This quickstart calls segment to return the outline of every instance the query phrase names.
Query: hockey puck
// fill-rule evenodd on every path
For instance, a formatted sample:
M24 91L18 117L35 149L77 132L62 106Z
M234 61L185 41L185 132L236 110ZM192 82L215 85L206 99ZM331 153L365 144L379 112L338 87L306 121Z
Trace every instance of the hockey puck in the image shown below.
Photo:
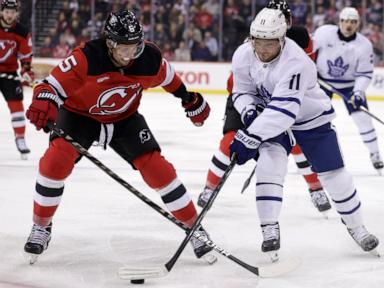
M143 279L133 279L129 281L133 284L144 284L145 280Z

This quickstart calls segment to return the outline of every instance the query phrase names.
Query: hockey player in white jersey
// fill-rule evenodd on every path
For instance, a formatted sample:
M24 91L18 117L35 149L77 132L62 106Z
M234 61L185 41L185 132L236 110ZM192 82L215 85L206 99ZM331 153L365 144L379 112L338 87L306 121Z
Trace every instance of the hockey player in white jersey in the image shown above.
M336 116L330 99L320 88L317 82L317 72L315 64L295 42L285 37L286 27L284 16L279 10L263 8L251 24L250 33L252 41L243 44L235 51L232 61L232 69L234 77L233 98L234 105L244 119L249 119L247 128L238 130L230 147L231 153L238 153L237 163L241 165L251 159L258 158L256 192L257 207L263 234L262 252L276 252L280 246L280 232L278 220L281 208L284 178L286 172L288 147L286 143L297 141L317 174L321 182L332 198L334 205L349 233L364 251L374 251L380 241L366 230L363 224L359 198L351 176L345 169L337 139L336 133L331 124L331 120ZM265 109L256 117L248 117L254 114L262 105Z
M317 58L316 62L320 79L326 82L344 94L345 98L344 101L347 109L358 129L364 143L368 149L370 154L370 158L375 169L380 173L384 166L379 150L377 136L371 117L367 114L359 110L360 106L368 108L365 92L372 78L373 70L373 50L372 45L369 40L357 31L360 23L360 19L357 9L350 7L346 7L341 12L339 18L339 26L333 25L325 25L320 27L315 31L313 39ZM333 93L326 90L326 88L322 87L330 97Z

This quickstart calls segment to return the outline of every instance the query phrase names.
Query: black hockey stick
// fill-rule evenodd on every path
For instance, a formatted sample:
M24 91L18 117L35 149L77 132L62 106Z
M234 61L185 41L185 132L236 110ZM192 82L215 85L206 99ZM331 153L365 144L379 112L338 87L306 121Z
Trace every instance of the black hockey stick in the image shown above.
M205 207L201 211L190 230L188 231L186 236L175 253L169 261L164 265L168 271L171 271L177 260L184 250L187 244L194 234L195 231L199 228L202 221L204 217L208 211L211 207L219 192L229 176L233 169L236 163L236 154L233 154L231 161L229 165L225 171L218 184L211 195Z
M249 176L244 183L241 191L241 194L243 194L246 189L247 189L251 181L254 174L255 174L255 169L256 171L257 163Z
M350 99L340 91L335 88L331 85L320 79L318 79L318 83L327 90L338 95L344 99L346 101L348 101ZM361 111L367 114L379 122L384 125L384 121L379 118L375 115L370 112L369 110L364 107L360 106L362 107L357 108Z
M84 156L112 178L160 214L187 232L191 229L177 219L132 186L106 166L83 147L64 131L51 123L48 123L47 126L52 132L68 141L80 154ZM193 235L196 237L207 245L211 246L216 252L226 257L246 269L252 273L261 277L274 277L285 274L292 271L298 267L300 263L297 259L291 259L285 262L281 261L273 265L263 266L256 267L248 264L234 256L229 252L214 243L214 242L203 237L196 230ZM159 271L154 271L154 269L135 269L127 267L121 267L119 270L119 276L123 279L138 279L153 278L165 276L168 271Z

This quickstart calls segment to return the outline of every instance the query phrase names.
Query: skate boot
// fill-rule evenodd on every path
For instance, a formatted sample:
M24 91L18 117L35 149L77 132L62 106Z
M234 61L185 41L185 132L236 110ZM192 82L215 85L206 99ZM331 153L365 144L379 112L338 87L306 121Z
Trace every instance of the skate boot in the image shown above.
M201 192L198 198L198 200L197 204L202 208L204 208L208 202L209 199L213 192L213 190L207 187L205 187L203 191L204 192Z
M311 200L314 205L318 210L318 211L323 213L326 218L327 218L327 216L324 212L332 208L329 200L325 192L321 187L320 189L312 190L310 188L309 192L310 191Z
M205 241L210 240L208 233L204 230L202 226L200 226L192 237L190 241L193 248L195 254L198 259L202 258L210 264L216 263L217 259L214 255L208 254L209 252L213 250L213 247L205 244L197 238L195 236L198 232L199 236L198 237L203 239L201 240Z
M370 157L372 164L376 170L377 170L380 175L382 175L382 169L384 168L384 164L380 154L379 152L375 152L370 154Z
M43 253L44 250L46 250L51 239L51 235L52 223L51 223L46 227L40 226L36 224L33 225L31 233L24 247L25 252L30 254L31 258L30 259L30 264L34 264L37 260L38 256Z
M376 250L377 245L378 246L379 242L378 238L372 234L370 234L364 226L358 226L360 227L351 228L347 228L347 229L349 233L355 241L365 252L369 252L374 255L380 257L380 256Z
M16 137L15 140L16 146L18 150L21 154L21 159L23 160L27 160L27 154L31 153L30 152L30 149L28 148L26 144L25 139L24 137Z
M273 224L263 224L261 225L263 238L263 242L261 248L262 252L268 253L269 256L272 262L275 262L279 260L278 252L277 252L280 248L280 232L279 223L277 222Z

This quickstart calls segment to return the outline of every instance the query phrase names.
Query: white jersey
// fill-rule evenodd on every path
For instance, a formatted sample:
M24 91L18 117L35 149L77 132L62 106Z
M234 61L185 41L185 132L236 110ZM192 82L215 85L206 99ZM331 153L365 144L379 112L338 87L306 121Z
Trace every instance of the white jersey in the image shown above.
M354 91L358 90L365 91L367 88L372 78L374 65L373 64L373 50L372 45L366 37L357 32L355 39L350 41L341 40L338 33L339 28L335 25L325 25L318 28L313 35L314 49L318 53L317 60L317 66L319 77L333 86L338 89L354 87Z
M293 40L286 38L284 47L279 58L267 64L260 61L255 55L251 42L243 43L235 52L232 61L232 68L234 79L234 84L232 95L235 108L240 114L249 105L253 103L259 104L259 99L263 99L265 109L246 130L264 140L272 138L290 129L295 130L306 130L315 128L327 123L336 116L329 97L320 88L317 82L317 73L315 64Z

